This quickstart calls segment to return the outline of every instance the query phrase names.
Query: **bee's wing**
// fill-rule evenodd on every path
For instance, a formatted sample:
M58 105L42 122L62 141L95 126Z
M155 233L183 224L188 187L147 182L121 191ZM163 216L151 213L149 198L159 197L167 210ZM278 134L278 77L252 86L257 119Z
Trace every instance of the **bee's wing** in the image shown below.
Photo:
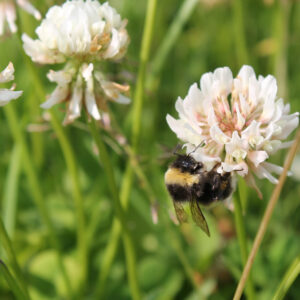
M196 198L193 197L190 202L190 206L192 217L197 226L199 226L209 237L210 235L208 225L204 216L202 212L199 204L196 199Z
M179 223L183 223L187 222L188 218L186 213L184 209L182 204L179 202L177 202L173 201L174 206L177 218L179 222Z

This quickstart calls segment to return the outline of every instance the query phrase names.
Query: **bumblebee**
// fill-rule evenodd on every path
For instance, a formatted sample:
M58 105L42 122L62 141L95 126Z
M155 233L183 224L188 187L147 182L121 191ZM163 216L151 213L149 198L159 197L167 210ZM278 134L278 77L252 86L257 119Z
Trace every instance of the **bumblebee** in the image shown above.
M214 202L224 200L230 196L233 190L232 185L232 177L230 172L226 172L222 175L216 171L218 164L210 171L204 170L203 163L195 160L192 156L177 154L177 158L169 167L165 175L165 184L172 198L176 214L179 222L182 223L187 221L187 215L184 209L184 204L189 204L193 220L209 237L210 235L209 229L205 218L202 212L200 205L209 205Z

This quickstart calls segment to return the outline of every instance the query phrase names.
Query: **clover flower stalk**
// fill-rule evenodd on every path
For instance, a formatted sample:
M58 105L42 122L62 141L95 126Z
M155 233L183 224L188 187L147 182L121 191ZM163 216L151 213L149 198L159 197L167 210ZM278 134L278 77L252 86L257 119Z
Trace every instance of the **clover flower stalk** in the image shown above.
M119 103L126 104L131 101L123 94L129 92L129 86L107 80L100 70L100 63L107 60L116 61L123 57L127 49L129 39L126 29L126 20L122 20L119 14L107 2L102 4L97 1L87 0L74 0L65 2L62 6L54 6L50 8L41 24L36 30L38 39L34 40L24 33L22 37L25 51L35 62L42 64L49 64L66 63L63 69L59 71L49 71L48 76L50 81L57 83L57 87L42 105L46 110L54 105L63 102L67 102L67 110L64 124L70 123L80 116L83 106L89 115L96 120L100 120L107 109L107 99Z
M13 0L5 0L0 2L0 36L2 36L6 31L13 33L17 32L16 17L17 19L16 13L16 9L15 4ZM38 21L42 18L40 13L29 1L25 0L17 0L16 3L18 5L24 10L35 17Z
M23 91L14 91L14 84L11 89L0 89L0 106L3 106L10 102L12 100L16 99L21 96L22 92ZM14 68L12 63L10 62L6 68L0 73L0 83L5 83L14 80Z
M235 79L228 67L216 69L213 73L205 73L200 80L200 89L195 82L191 87L185 99L178 98L175 106L180 118L176 120L168 114L167 121L170 127L185 144L186 150L197 160L202 162L208 170L218 165L217 171L221 173L226 172L232 172L245 178L246 182L257 191L261 198L261 194L255 182L254 174L259 178L266 178L275 185L279 181L271 173L280 174L283 167L267 162L271 155L281 149L290 147L291 143L285 141L288 136L299 124L298 112L290 114L290 104L284 104L283 98L277 99L277 86L276 79L271 75L257 77L252 67L243 65Z

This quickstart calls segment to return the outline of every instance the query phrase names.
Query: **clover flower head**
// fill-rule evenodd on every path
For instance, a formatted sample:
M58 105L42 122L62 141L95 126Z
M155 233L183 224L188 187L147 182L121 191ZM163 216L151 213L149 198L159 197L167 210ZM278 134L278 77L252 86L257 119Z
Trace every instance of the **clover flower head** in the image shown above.
M57 87L42 106L45 110L60 102L67 102L67 112L64 124L68 124L80 116L82 107L84 107L90 116L97 120L101 119L101 112L106 110L106 99L125 104L131 101L122 94L129 91L129 86L107 80L104 74L99 71L99 64L105 60L118 60L124 56L130 39L125 28L127 22L106 2L101 5L98 1L88 0L74 0L65 2L62 6L54 6L50 8L41 24L36 30L38 39L34 40L25 34L22 36L25 52L36 62L43 64L67 63L61 71L49 71L48 76L50 81L57 83Z
M3 106L9 102L14 99L16 99L21 96L22 92L23 91L13 91L14 86L10 89L0 89L0 106ZM5 83L13 80L14 78L14 68L12 63L10 62L6 68L0 73L0 83Z
M8 30L12 33L13 33L17 32L16 17L16 8L13 2L14 1L7 0L6 1L0 2L0 36L4 34L6 30L5 31L6 23L7 23ZM41 18L41 14L40 13L29 1L25 0L17 0L17 4L23 9L33 16L38 20L42 19Z
M119 59L125 54L129 40L127 32L125 28L126 24L126 20L122 20L119 14L107 2L101 5L98 1L89 0L85 1L81 0L66 1L62 6L54 6L50 8L41 24L35 31L39 39L33 40L27 34L23 34L24 48L27 54L31 57L33 61L43 64L61 63L72 57L85 60L95 60L110 59L115 60Z
M269 157L277 151L290 146L291 142L284 141L299 124L298 112L290 115L290 104L284 104L283 99L277 99L277 86L276 79L270 75L265 77L261 76L257 78L252 67L248 66L243 66L235 79L228 67L216 69L213 73L205 73L200 80L200 89L195 82L190 88L188 94L184 100L178 99L175 106L180 118L176 120L168 114L167 121L170 127L185 144L187 152L192 154L195 159L204 163L205 167L209 170L218 164L218 173L233 172L245 178L249 185L256 189L259 195L261 194L256 185L253 174L260 178L266 178L276 185L278 181L271 173L279 174L283 171L281 167L268 162Z

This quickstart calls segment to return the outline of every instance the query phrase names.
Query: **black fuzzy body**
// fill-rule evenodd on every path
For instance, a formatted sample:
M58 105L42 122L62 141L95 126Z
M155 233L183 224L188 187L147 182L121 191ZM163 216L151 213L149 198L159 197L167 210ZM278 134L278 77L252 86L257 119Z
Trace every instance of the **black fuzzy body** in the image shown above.
M177 159L171 164L168 171L176 170L177 174L180 172L183 180L179 182L177 178L176 183L172 182L172 176L165 179L167 188L175 203L182 203L191 201L193 199L203 205L208 205L216 201L222 201L229 197L232 192L232 183L231 173L227 172L223 174L219 174L214 167L210 172L203 170L203 165L201 162L197 162L194 158L188 155L179 155ZM184 180L189 177L190 178L197 178L197 180Z

